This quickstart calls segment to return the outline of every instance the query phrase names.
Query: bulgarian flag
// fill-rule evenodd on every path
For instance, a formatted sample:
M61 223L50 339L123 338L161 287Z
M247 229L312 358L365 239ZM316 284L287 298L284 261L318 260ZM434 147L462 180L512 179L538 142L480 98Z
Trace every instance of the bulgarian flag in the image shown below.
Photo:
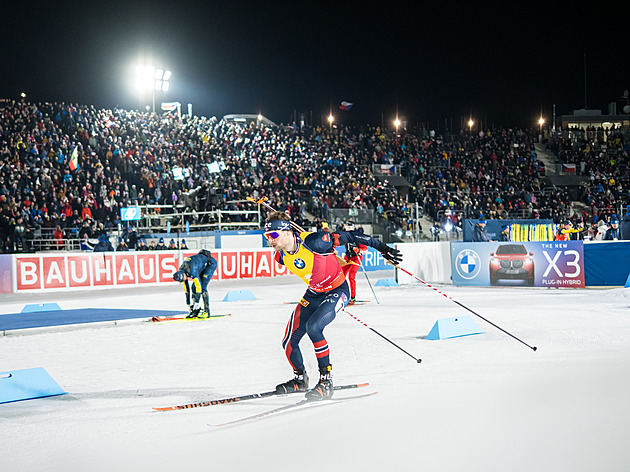
M71 171L77 170L79 168L78 157L78 147L75 147L71 155L71 157L69 163L69 167Z

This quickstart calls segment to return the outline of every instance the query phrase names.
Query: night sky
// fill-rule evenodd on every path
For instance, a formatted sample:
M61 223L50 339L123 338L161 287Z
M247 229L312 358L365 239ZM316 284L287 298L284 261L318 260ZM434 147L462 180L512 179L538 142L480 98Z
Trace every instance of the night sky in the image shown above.
M565 10L529 4L503 4L491 7L476 1L457 8L451 1L446 7L404 2L197 2L173 0L169 2L53 2L0 2L0 98L17 98L24 91L30 101L70 101L102 107L140 108L151 104L150 96L142 102L132 83L136 65L141 58L152 58L154 65L173 70L169 93L156 95L156 101L192 103L194 114L219 117L229 113L261 113L277 122L288 123L295 111L318 124L332 110L341 123L390 124L397 112L412 125L422 121L443 128L445 120L458 128L462 119L482 120L489 126L534 126L541 113L550 121L554 104L559 115L585 106L584 57L586 53L587 106L607 112L608 102L616 101L621 112L623 91L630 88L629 24L620 11L597 9L599 5ZM355 104L349 113L337 109L342 99Z

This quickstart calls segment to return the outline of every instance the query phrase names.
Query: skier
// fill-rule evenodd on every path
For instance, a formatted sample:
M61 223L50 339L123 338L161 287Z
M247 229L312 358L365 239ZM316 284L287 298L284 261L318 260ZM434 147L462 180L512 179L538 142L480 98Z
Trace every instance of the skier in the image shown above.
M323 330L347 304L349 297L349 288L337 257L334 251L334 247L352 243L361 244L372 247L381 252L386 260L394 264L399 264L402 260L401 252L373 238L355 231L324 232L293 232L288 213L273 211L268 217L264 227L266 238L275 251L275 260L302 279L309 286L290 317L282 344L288 360L294 371L294 378L276 386L276 392L281 393L307 391L306 396L308 400L319 400L332 397L333 389L329 349ZM304 334L308 335L313 344L318 363L320 378L315 388L308 391L308 379L299 345L300 341Z
M346 250L344 258L347 263L341 267L349 283L350 291L350 300L347 305L353 305L356 300L356 275L362 263L363 254L367 253L367 246L353 242L346 244ZM354 231L355 227L353 221L348 221L344 228L344 231Z
M217 267L217 262L211 255L210 251L205 249L201 249L198 254L193 255L186 258L179 268L172 276L175 281L183 283L185 292L186 302L189 307L189 314L186 318L208 318L210 315L209 296L207 287ZM195 308L201 298L203 301L203 309Z

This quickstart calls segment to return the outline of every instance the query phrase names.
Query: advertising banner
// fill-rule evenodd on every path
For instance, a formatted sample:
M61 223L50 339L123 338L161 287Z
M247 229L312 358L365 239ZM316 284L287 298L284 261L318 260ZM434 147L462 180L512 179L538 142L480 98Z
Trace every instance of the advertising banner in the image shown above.
M451 257L452 279L454 285L495 286L578 287L585 287L583 241L550 241L548 242L499 242L479 243L451 242Z
M363 269L359 270L373 271L393 269L391 265L387 264L381 253L372 247L368 247L368 253L363 254L363 258L362 263ZM336 248L338 255L343 258L345 254L345 246L341 246Z

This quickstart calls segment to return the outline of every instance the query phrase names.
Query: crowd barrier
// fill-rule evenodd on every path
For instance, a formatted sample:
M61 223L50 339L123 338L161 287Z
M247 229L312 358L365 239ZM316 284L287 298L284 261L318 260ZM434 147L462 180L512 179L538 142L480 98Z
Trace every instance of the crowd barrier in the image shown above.
M427 282L461 285L518 285L551 287L624 286L630 274L630 241L595 242L570 241L566 242L479 243L449 242L403 243L396 246L403 254L403 267ZM0 255L0 293L25 293L48 290L85 290L137 286L147 286L174 283L172 276L184 259L198 251L130 251L128 252L23 254ZM290 273L285 266L275 263L271 247L248 250L216 250L211 251L218 264L214 279L221 280L284 276ZM377 251L370 247L363 260L363 268L367 271L392 269ZM397 280L400 285L415 282L413 278L398 270ZM343 248L339 248L340 256L344 254Z
M186 257L197 253L197 251L139 251L84 253L14 254L0 256L0 293L22 293L49 290L87 290L91 289L157 285L174 282L172 276ZM273 248L261 248L248 250L213 250L212 255L217 261L218 265L214 278L218 280L241 279L284 276L290 274L286 267L275 262ZM364 255L363 266L367 271L381 270L389 268L378 251L370 247L368 253ZM340 256L344 254L343 248L339 248Z

